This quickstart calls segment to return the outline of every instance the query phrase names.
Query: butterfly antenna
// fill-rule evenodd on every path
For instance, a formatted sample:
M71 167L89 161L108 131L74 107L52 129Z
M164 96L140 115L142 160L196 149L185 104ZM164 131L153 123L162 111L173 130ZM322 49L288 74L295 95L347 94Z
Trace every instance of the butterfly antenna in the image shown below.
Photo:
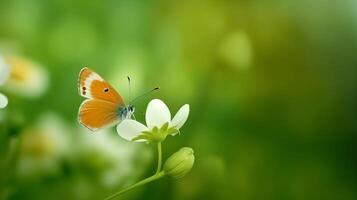
M128 85L129 97L129 104L131 104L131 80L129 76L127 76L128 81Z
M153 89L137 97L132 101L130 102L132 103L138 100L147 95L156 90L159 90L161 88L157 87Z

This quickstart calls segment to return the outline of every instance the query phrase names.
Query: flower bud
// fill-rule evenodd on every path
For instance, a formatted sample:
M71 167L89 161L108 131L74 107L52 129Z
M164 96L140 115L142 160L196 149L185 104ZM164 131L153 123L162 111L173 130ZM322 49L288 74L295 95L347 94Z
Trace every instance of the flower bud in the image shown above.
M168 158L164 165L164 173L168 175L178 179L183 177L190 171L193 166L194 162L194 152L192 148L186 147L184 147L172 155Z

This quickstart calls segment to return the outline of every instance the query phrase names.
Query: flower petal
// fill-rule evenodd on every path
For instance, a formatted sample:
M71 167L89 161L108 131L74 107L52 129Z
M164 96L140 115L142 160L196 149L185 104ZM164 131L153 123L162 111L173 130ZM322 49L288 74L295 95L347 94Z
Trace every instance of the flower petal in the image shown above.
M176 126L174 127L177 129L181 128L186 121L188 117L189 113L189 106L190 105L186 104L182 106L176 114L172 120L170 124L170 127Z
M151 129L156 126L157 127L159 128L167 122L170 122L171 118L171 114L168 108L164 102L158 99L155 99L149 102L146 112L146 120L147 126Z
M125 119L127 120L123 120L117 127L117 131L120 136L125 139L129 141L132 141L132 139L139 135L140 135L141 132L146 131L149 129L144 125L134 120L130 119ZM136 140L136 142L143 142L146 140Z
M0 94L0 109L3 108L5 108L7 105L8 104L8 100L6 96L1 93Z

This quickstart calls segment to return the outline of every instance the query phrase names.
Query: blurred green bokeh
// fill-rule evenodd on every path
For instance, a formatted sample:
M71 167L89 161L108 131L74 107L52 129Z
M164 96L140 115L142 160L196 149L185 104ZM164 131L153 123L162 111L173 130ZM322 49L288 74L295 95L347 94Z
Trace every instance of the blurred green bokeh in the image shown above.
M43 71L40 85L47 85L40 95L28 95L37 92L25 87L24 92L10 85L0 87L0 91L9 97L9 105L0 111L0 199L100 199L153 173L156 160L155 146L126 142L115 133L115 128L107 129L102 133L92 134L77 123L78 108L82 100L77 91L78 70L88 65L110 82L124 97L128 97L127 75L131 75L134 97L156 86L162 89L140 101L136 106L137 120L143 121L147 103L153 98L160 98L168 104L173 114L184 103L190 104L191 112L188 121L181 130L182 135L168 138L163 147L165 159L184 145L194 148L196 160L193 170L184 178L178 181L166 178L138 189L126 195L126 199L171 199L175 200L226 199L357 199L357 160L356 156L357 136L357 77L357 4L356 0L336 1L309 0L293 1L276 0L267 2L242 0L232 1L213 0L203 1L150 1L128 0L117 1L21 0L0 0L0 55L15 56L35 64Z

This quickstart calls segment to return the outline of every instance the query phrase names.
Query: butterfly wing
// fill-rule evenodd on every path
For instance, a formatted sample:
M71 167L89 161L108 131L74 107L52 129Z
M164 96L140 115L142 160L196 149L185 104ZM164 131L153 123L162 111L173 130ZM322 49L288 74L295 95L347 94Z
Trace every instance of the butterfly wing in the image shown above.
M94 131L101 128L115 124L120 122L120 117L119 113L120 108L124 108L125 104L122 97L118 94L114 88L100 76L89 68L84 68L80 71L78 83L80 95L88 99L83 102L80 107L78 116L79 122L91 130Z
M86 127L93 131L94 131L100 128L106 127L120 122L120 119L118 114L118 110L120 109L118 105L108 101L99 100L95 99L88 99L90 100L85 100L81 105L79 109L79 116L78 114L79 122L82 124Z
M79 78L79 91L80 95L86 98L93 99L97 99L111 102L115 104L117 104L121 106L125 106L125 103L123 99L112 86L91 69L85 67L80 71Z

